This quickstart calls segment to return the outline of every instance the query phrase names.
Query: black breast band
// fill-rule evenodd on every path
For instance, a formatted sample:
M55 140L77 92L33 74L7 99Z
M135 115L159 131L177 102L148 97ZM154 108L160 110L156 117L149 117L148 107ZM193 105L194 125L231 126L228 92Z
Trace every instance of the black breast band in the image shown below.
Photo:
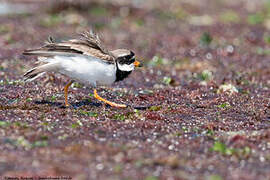
M128 75L133 71L121 71L118 67L117 62L116 65L116 78L115 82L121 81L122 80L128 77Z

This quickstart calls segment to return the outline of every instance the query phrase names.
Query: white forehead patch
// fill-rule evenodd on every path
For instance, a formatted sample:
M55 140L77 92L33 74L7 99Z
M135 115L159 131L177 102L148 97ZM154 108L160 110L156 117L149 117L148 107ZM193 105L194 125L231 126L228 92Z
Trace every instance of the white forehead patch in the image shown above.
M133 71L135 66L134 65L132 62L131 64L127 65L129 64L121 64L123 65L119 64L118 63L118 68L122 71Z
M129 54L125 52L121 52L123 53L118 54L118 57L123 57L129 55Z

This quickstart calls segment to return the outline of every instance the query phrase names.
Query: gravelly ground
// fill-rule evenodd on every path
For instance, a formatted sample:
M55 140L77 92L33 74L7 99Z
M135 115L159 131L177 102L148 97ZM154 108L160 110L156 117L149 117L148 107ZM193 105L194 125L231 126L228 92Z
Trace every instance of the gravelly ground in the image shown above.
M4 9L0 13L0 160L0 177L6 177L63 176L75 179L140 179L147 180L170 179L200 179L207 180L270 179L270 63L269 59L270 49L270 4L266 1L215 1L211 0L197 1L129 1L100 1L96 2L78 1L74 3L63 1L57 3L42 1L18 1L12 0L9 14L4 14ZM90 27L94 28L102 37L108 48L131 48L144 63L144 67L136 70L129 78L111 87L99 87L102 96L114 101L128 104L132 106L125 109L117 109L105 106L92 97L92 89L76 82L70 90L69 101L73 107L63 108L64 97L63 88L69 79L58 74L45 76L37 81L26 84L21 80L23 72L35 65L35 57L25 57L21 53L24 49L38 47L51 35L57 39L67 39Z

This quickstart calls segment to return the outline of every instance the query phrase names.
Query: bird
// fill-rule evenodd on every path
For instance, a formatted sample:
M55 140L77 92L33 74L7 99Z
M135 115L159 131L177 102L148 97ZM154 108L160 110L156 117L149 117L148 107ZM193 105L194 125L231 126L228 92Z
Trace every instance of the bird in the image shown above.
M57 42L50 36L45 44L45 45L39 48L24 50L22 54L25 55L33 55L37 56L38 65L27 71L23 76L24 82L32 82L46 73L59 73L70 78L70 80L64 88L65 106L69 107L68 98L68 89L73 82L77 81L94 88L94 97L100 101L113 107L122 108L128 107L126 104L118 104L105 99L99 96L96 90L97 86L107 86L111 85L115 82L121 81L128 77L135 68L136 67L141 67L142 65L139 61L135 59L135 55L133 51L125 49L108 50L108 49L104 47L98 35L91 30L80 33L78 38Z

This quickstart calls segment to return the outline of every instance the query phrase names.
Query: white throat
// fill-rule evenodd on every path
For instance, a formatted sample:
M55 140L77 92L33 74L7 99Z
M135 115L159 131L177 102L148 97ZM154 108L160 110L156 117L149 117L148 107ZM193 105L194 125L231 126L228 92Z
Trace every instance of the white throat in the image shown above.
M118 62L117 66L118 65L119 70L124 71L128 71L126 72L130 71L133 71L135 67L133 63L132 63L128 65L129 64L119 64Z

